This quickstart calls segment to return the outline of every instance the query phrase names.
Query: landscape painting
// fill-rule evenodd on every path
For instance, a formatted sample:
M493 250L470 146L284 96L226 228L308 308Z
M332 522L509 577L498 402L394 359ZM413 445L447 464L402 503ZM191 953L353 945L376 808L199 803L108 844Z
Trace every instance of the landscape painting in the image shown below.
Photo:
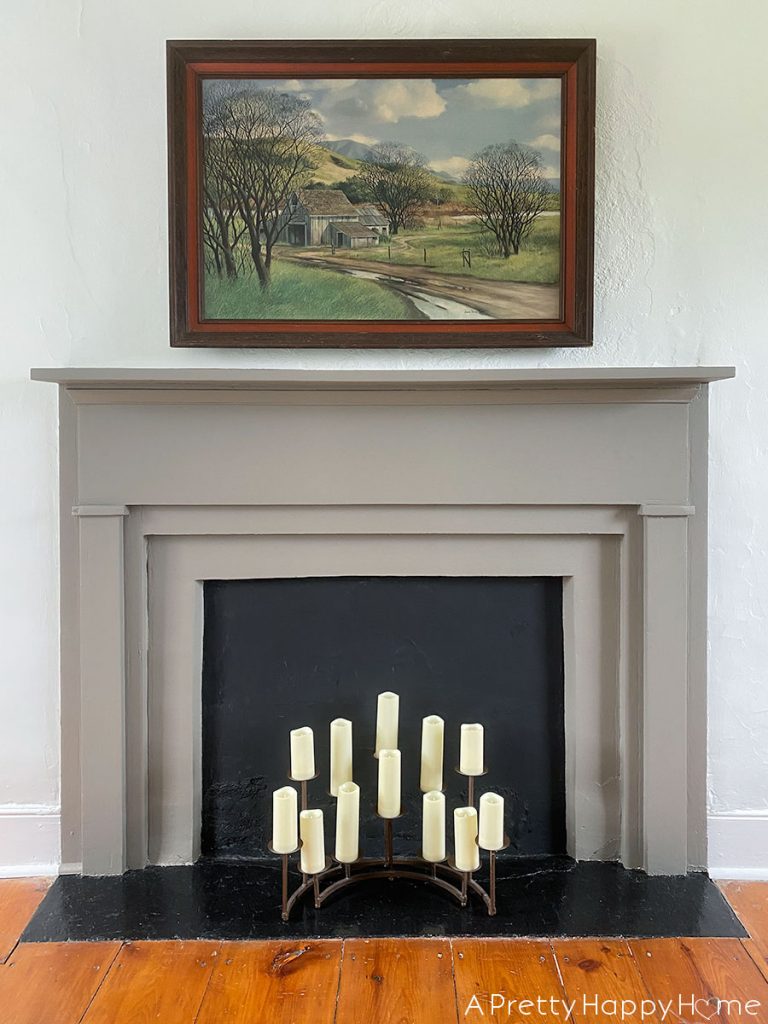
M534 49L509 42L367 43L368 62L344 43L169 43L171 158L172 341L177 344L418 345L588 343L591 327L592 135L594 48L590 41L539 41Z
M417 79L233 80L207 79L203 84L203 172L204 316L213 319L326 320L515 319L552 320L559 316L561 97L559 78Z

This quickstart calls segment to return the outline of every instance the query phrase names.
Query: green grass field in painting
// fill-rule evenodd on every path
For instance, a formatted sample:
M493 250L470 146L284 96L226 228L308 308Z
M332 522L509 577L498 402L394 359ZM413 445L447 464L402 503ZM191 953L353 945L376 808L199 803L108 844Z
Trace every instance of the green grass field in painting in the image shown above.
M362 280L339 273L277 260L273 262L271 284L266 291L261 289L255 275L231 282L213 275L206 275L204 305L205 317L211 319L308 319L312 320L375 319L409 319L414 315L409 303L403 296L372 281Z
M518 254L506 259L488 254L488 233L474 221L460 222L447 218L437 227L437 220L428 221L423 227L416 230L403 230L391 240L391 261L386 241L376 247L357 250L350 255L364 259L372 259L395 265L424 265L424 249L428 250L426 264L432 268L448 274L465 274L480 278L513 282L553 284L559 282L560 254L560 217L551 215L538 218ZM462 251L468 249L471 254L471 269L462 263Z

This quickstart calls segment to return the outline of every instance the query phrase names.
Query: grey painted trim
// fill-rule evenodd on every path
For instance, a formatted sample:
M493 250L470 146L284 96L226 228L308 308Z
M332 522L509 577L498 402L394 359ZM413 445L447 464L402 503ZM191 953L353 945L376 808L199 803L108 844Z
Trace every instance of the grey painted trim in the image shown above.
M129 515L129 510L127 506L123 505L76 505L72 507L72 515L76 517L117 517Z
M145 808L148 783L148 717L147 710L149 582L148 573L148 540L145 522L145 508L134 508L130 517L125 520L124 540L126 573L125 580L126 690L125 712L126 720L126 855L128 866L142 866L147 862L148 836L148 823ZM140 805L138 814L134 813L137 803Z
M688 868L687 712L688 648L688 517L645 516L643 520L644 541L643 670L643 832L646 870L653 874L684 874Z
M647 503L639 506L638 515L645 517L663 517L670 518L694 516L696 511L695 506L691 505L683 505Z
M618 610L619 642L619 678L621 687L618 726L622 756L621 798L622 814L622 861L625 866L645 867L645 850L642 808L643 761L642 724L643 706L642 702L643 688L642 658L644 643L643 597L644 593L643 562L643 519L633 514L621 542L620 575L618 586L620 606Z
M256 404L88 405L78 406L80 504L160 505L169 503L190 505L471 504L563 504L640 505L652 499L667 504L689 503L688 403L477 405L462 394L462 403L429 405L416 398L410 406Z
M118 874L125 870L125 688L123 514L80 517L80 666L81 700L81 776L83 873L98 875Z
M708 665L708 457L709 435L709 388L701 388L689 407L690 497L698 512L688 521L689 575L688 598L688 701L687 708L688 756L688 863L691 868L705 870L708 864L707 793L707 687Z
M74 862L68 861L61 861L58 871L59 875L79 875L83 873L83 867L82 862L78 861Z
M470 535L509 534L531 535L558 534L623 537L636 510L618 507L571 505L547 506L528 506L520 504L438 505L410 505L200 506L146 506L142 511L143 531L147 537L198 535L234 536L274 536L386 534Z
M418 390L449 388L468 390L475 388L514 388L539 386L565 388L587 384L606 387L633 386L667 387L674 385L709 383L734 377L735 367L702 367L544 368L504 370L365 370L359 371L269 370L185 368L174 369L38 368L31 369L32 380L57 383L69 388L162 388L230 387L251 389L304 390L342 389L383 390L402 387Z
M420 389L412 387L387 387L376 391L350 387L324 388L316 390L289 388L204 387L176 388L160 386L150 388L120 387L67 388L68 393L78 406L119 405L163 406L182 405L250 405L273 406L302 405L315 407L445 405L501 406L508 405L568 405L685 404L693 400L700 384L679 384L644 386L592 384L579 385L526 385L503 387L470 386L465 388L449 386Z

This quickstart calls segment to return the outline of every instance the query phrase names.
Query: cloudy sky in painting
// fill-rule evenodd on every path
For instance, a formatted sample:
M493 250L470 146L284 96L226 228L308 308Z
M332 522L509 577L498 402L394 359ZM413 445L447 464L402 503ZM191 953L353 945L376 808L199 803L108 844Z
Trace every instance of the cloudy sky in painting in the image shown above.
M560 82L556 79L374 79L260 80L257 86L306 96L322 119L327 140L348 139L371 145L383 141L404 142L423 154L434 169L460 177L472 155L487 145L512 140L539 149L547 177L559 177L560 141Z

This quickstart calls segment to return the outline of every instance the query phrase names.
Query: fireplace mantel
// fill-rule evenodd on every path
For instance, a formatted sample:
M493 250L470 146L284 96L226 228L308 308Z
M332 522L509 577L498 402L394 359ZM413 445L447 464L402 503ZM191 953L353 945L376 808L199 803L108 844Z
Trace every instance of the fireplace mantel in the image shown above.
M566 753L569 850L577 859L615 859L657 874L706 867L706 615L708 388L734 374L732 367L338 372L231 369L38 369L31 377L59 385L61 595L62 825L63 870L105 875L150 863L189 863L199 852L200 786L200 688L203 580L314 575L551 575L563 577L566 680Z
M81 368L38 368L31 371L32 380L56 383L69 390L213 390L224 389L266 391L433 391L437 390L514 391L529 389L564 390L587 388L612 389L638 388L661 389L688 387L730 378L736 373L733 367L700 367L545 368L506 370L428 370L420 371L386 370L336 371L181 368L177 369Z

